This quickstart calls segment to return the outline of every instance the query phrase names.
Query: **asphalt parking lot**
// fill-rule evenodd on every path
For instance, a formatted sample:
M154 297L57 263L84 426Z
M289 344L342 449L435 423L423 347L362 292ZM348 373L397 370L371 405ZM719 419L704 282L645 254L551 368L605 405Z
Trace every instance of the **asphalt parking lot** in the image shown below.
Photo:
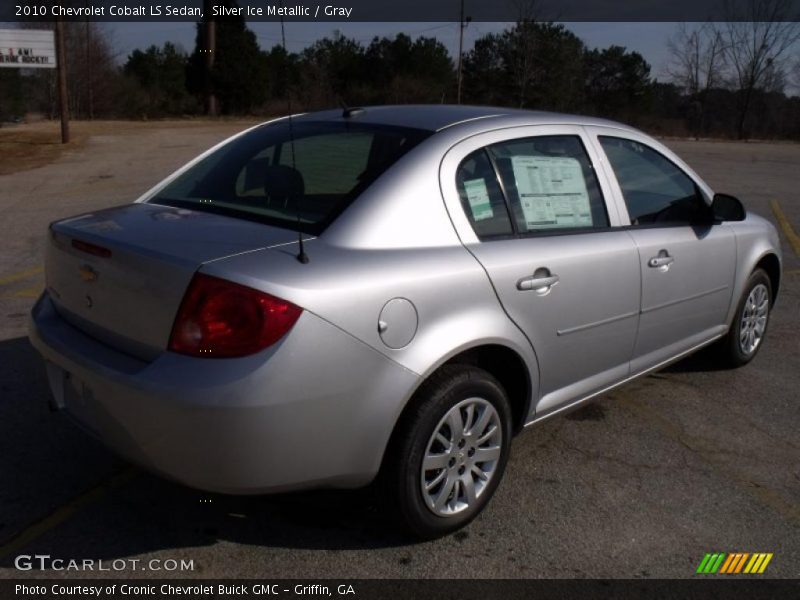
M498 577L691 577L705 552L773 552L767 576L800 576L800 279L800 245L791 232L800 232L799 144L668 141L716 190L737 194L749 208L780 225L785 261L781 293L762 352L749 366L735 371L721 370L706 351L608 394L591 406L523 433L515 441L507 473L489 509L467 529L435 542L413 543L387 528L379 501L373 491L327 492L244 498L209 495L167 482L126 465L47 406L49 395L43 365L27 340L25 318L42 287L42 255L47 223L61 217L130 201L202 149L247 125L243 122L200 123L86 128L86 143L46 166L0 177L0 578L53 575L13 568L19 554L45 554L64 559L140 560L139 567L151 559L193 560L194 570L170 573L129 567L123 572L64 572L62 576L213 577Z

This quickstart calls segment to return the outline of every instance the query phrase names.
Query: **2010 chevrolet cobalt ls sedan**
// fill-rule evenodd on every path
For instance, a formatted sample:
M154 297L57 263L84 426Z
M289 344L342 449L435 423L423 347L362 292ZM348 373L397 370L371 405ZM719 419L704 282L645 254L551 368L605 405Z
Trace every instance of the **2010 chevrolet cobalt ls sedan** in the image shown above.
M730 196L716 194L679 158L651 137L618 123L564 115L488 108L435 106L371 108L306 114L257 126L215 147L130 204L56 222L51 226L46 258L46 290L33 309L29 336L45 359L55 404L129 460L196 488L231 493L260 493L303 488L364 486L381 474L403 518L417 535L431 537L461 528L485 507L503 475L512 436L525 427L578 406L612 388L714 342L732 366L749 362L762 346L780 278L780 247L775 229Z

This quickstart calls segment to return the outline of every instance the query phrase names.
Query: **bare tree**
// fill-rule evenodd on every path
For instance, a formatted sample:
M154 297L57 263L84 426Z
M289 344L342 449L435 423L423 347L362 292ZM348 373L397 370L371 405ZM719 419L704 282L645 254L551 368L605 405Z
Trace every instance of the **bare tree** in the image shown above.
M690 28L686 23L680 23L675 35L668 40L668 49L671 59L666 71L671 79L689 95L696 95L722 84L725 63L723 37L711 24L707 23Z
M65 23L65 48L68 67L68 92L70 111L75 118L93 118L95 113L108 114L114 113L117 77L117 55L111 33L103 24L95 22L73 22ZM55 85L55 71L42 70L32 74L31 78L37 82L31 86L33 97L29 99L29 109L40 110L54 119L57 109L57 91ZM19 27L27 29L54 29L55 22L20 22Z
M708 95L710 90L721 85L724 77L725 59L723 35L708 23L693 27L681 22L675 35L668 40L668 49L670 56L670 62L666 71L674 83L681 87L683 92L692 98L694 111L694 127L695 137L699 137L700 132L704 130Z
M790 49L800 38L800 25L797 21L797 15L792 14L793 2L789 0L727 0L725 8L726 22L720 25L719 31L725 42L724 49L740 99L737 123L737 134L740 140L746 137L746 121L751 108L754 92L775 87L776 82L783 82Z

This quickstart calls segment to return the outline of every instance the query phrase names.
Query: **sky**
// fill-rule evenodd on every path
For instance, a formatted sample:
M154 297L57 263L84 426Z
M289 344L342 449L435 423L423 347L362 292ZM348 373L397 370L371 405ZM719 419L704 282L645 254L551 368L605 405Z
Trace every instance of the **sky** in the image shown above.
M651 75L664 81L669 58L666 48L668 38L676 32L677 24L660 22L655 23L639 22L609 23L603 22L564 23L574 33L590 48L618 45L640 52L651 65ZM439 39L455 58L458 50L458 23L427 23L421 22L399 23L307 23L289 22L285 25L288 50L298 52L318 39L332 35L337 29L344 35L368 44L375 35L392 37L402 31L414 38L422 35ZM152 44L162 45L166 40L181 44L189 52L194 47L195 24L170 22L156 23L104 23L103 25L111 34L114 44L120 53L120 63L136 48L144 48ZM280 43L280 24L276 22L251 22L247 25L254 31L263 50ZM476 39L490 32L498 32L513 25L512 23L473 23L465 29L464 52L469 51Z

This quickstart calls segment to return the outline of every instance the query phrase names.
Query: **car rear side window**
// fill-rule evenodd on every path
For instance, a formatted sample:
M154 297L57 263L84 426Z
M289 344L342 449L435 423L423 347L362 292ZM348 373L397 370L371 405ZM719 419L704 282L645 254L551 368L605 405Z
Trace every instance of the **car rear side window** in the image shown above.
M408 151L432 133L426 130L363 123L294 121L283 120L253 130L228 143L193 166L156 194L149 202L235 216L317 235L376 179Z
M517 231L521 234L559 233L609 228L609 221L604 201L597 179L585 148L577 135L535 137L513 140L489 146L488 152L497 170L514 217Z
M694 181L673 163L655 150L634 140L607 136L599 136L599 140L619 183L632 225L663 224L683 224L701 221L707 216L708 209Z
M456 176L457 189L464 209L477 235L482 239L490 237L505 236L513 234L513 230L502 191L498 182L497 176L485 149L480 149L466 157L459 166Z
M376 133L368 131L353 131L351 132L340 132L300 139L285 147L280 157L279 164L295 168L303 174L306 193L311 195L320 194L345 194L358 186L360 177L367 169L370 154Z

